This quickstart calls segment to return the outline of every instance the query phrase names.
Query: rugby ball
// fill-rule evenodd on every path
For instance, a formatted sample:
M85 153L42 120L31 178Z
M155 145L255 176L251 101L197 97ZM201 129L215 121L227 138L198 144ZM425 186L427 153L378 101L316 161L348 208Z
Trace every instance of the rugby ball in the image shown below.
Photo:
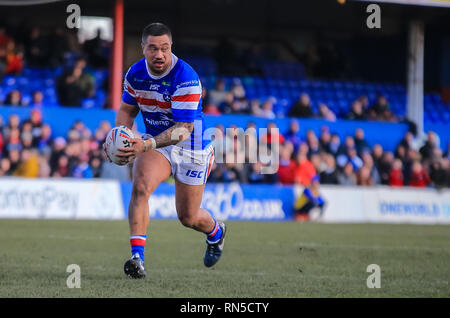
M105 143L106 145L105 150L110 158L114 163L118 165L123 165L127 163L120 163L121 158L116 156L120 151L117 149L122 148L128 148L132 146L131 141L134 137L133 133L128 127L124 126L118 126L111 129L106 138Z

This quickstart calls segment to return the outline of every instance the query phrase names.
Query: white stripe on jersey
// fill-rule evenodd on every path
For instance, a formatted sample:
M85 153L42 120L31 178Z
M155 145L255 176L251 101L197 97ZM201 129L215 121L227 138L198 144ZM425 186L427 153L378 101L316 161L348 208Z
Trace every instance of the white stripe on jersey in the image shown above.
M162 94L156 91L137 90L135 90L136 96L145 98L150 99L155 99L162 102L166 102L165 101Z
M174 101L176 102L172 102L172 109L182 109L195 110L198 108L199 102L182 102Z
M128 93L133 97L136 97L134 93L131 92L128 88L130 87L134 91L136 92L132 87L130 83L128 82L126 78L124 80L124 90Z
M158 112L166 114L171 113L171 109L169 108L166 109L158 107L159 106L151 106L139 104L139 106L142 111L153 112Z
M202 93L202 89L200 85L196 86L192 86L179 88L174 92L173 96L187 95L194 94L200 94Z

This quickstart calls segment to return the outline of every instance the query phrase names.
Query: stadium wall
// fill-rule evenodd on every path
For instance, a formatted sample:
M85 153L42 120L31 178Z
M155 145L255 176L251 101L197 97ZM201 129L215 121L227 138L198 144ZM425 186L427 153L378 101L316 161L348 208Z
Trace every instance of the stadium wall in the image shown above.
M113 180L37 179L30 179L10 177L1 177L0 182L0 218L95 219L126 219L132 184L130 182L122 183ZM429 224L450 224L450 190L395 188L382 186L366 188L358 187L322 186L321 191L327 203L323 217L315 220L327 223L406 223ZM228 220L276 221L288 221L293 219L293 204L296 196L302 191L302 187L274 185L243 185L233 183L229 184L206 184L202 206L207 209L219 219ZM164 183L157 188L150 199L150 216L155 219L176 219L176 215L173 184ZM311 213L314 219L316 213Z

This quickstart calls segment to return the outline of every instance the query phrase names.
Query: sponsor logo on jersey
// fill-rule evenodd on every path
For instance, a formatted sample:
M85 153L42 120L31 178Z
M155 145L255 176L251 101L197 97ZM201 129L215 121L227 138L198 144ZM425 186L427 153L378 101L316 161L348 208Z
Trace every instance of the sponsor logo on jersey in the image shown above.
M170 88L171 84L171 83L166 81L162 81L161 85L162 84L164 86L169 86Z
M184 82L183 82L177 85L176 87L177 89L182 87L195 86L199 85L199 81L197 80L192 80Z
M171 101L171 97L167 89L166 89L163 94L163 98L166 102L170 102Z
M160 85L158 84L150 84L149 89L151 91L157 91L159 89Z
M156 120L147 118L145 119L148 124L155 126L168 126L170 125L170 121L168 120Z

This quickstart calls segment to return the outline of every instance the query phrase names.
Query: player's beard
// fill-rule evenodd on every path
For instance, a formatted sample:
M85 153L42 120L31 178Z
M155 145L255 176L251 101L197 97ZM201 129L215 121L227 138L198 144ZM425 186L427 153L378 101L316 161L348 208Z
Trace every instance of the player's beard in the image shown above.
M158 69L154 67L154 65L148 62L147 62L150 69L152 73L154 73L156 75L160 75L164 73L169 67L169 63L165 64L162 69Z

